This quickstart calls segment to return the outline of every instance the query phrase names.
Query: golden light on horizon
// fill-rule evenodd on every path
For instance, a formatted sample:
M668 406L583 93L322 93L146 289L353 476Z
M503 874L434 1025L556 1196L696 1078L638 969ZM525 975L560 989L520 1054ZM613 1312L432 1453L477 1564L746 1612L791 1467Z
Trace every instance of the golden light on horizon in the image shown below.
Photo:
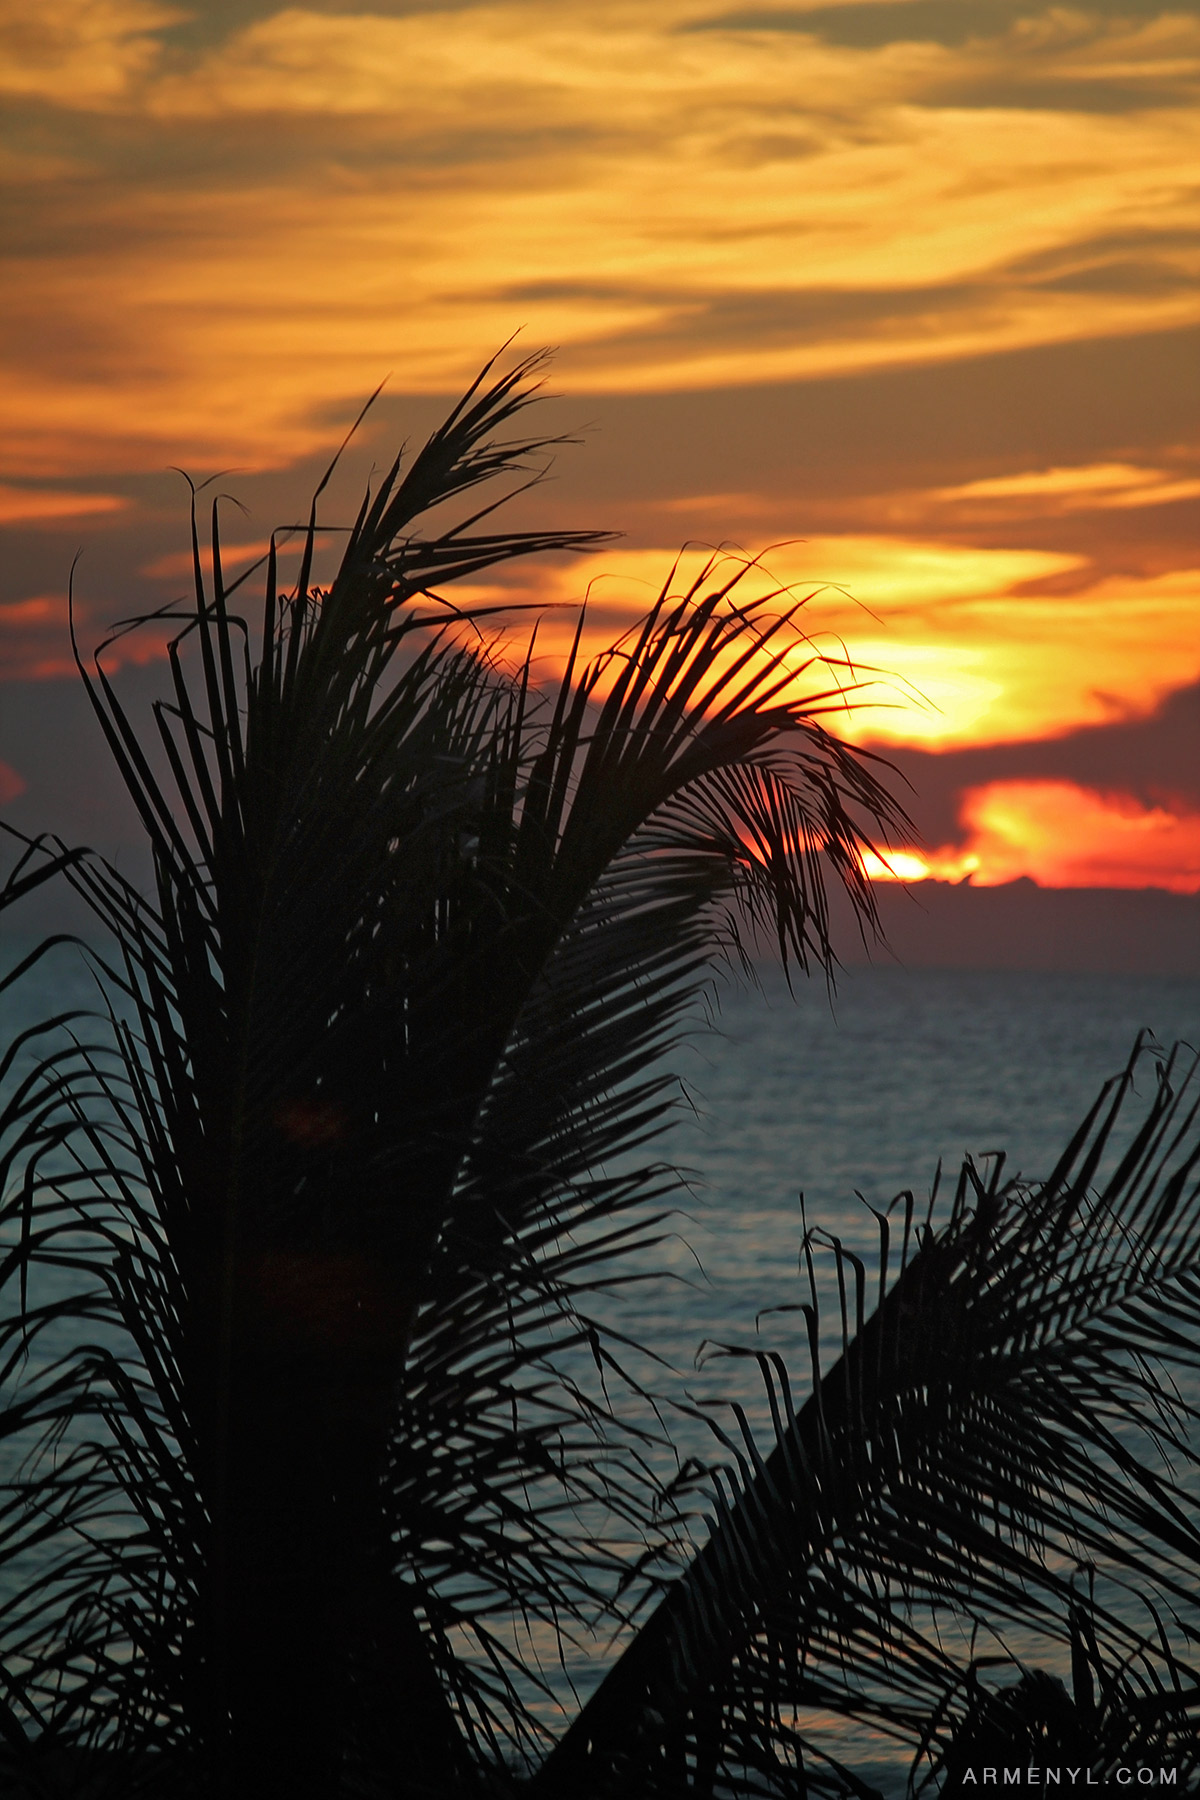
M1128 795L1102 795L1070 781L996 781L966 792L959 811L965 842L920 853L886 853L886 867L867 869L872 878L970 880L981 886L999 885L1026 876L1045 886L1138 888L1154 886L1181 893L1200 893L1200 812L1159 804L1143 805Z
M887 849L879 852L867 851L863 853L862 862L864 871L872 881L911 883L931 878L934 874L934 867L926 856L911 850Z
M927 879L995 887L1025 876L1047 887L1160 888L1184 894L1200 893L1200 813L1163 804L1143 805L1126 795L1103 796L1068 781L997 781L966 792L959 810L964 842L926 850L886 849L863 856L864 871L872 881L914 883Z
M54 681L72 674L64 587L76 543L87 542L76 615L88 645L112 618L168 601L190 577L155 471L234 469L265 499L229 557L261 551L289 476L331 449L379 380L421 422L503 343L559 346L552 383L572 404L550 427L611 429L629 453L603 465L599 519L635 533L628 545L560 568L523 569L460 598L544 604L536 656L546 680L563 669L578 602L589 593L587 652L613 641L658 590L682 536L733 533L753 549L813 525L809 538L771 545L753 579L808 599L787 652L797 694L821 691L824 723L859 743L934 752L1037 741L1151 716L1168 696L1200 680L1200 570L1179 520L1200 491L1196 433L1157 376L1155 406L1141 410L1137 375L1200 323L1200 255L1194 230L1200 23L1194 9L998 0L977 12L951 0L881 6L874 0L767 0L749 12L692 0L482 0L448 8L439 0L249 0L233 10L140 0L0 0L0 88L10 105L0 176L12 204L0 286L0 529L15 546L0 599L0 679ZM1103 833L1158 870L1168 841L1187 880L1187 823L1138 825L1102 796L1099 813L1058 796L1076 864L1097 867ZM953 855L1008 869L1029 854L1051 797L992 795ZM162 655L163 633L117 644L111 667ZM519 659L528 614L508 630L504 654ZM369 425L355 452L391 454Z

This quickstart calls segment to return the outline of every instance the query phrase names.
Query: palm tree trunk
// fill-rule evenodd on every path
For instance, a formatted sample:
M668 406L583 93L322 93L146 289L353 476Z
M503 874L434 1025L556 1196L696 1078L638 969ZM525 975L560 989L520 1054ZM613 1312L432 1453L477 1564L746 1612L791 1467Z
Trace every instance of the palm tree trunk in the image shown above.
M259 1344L242 1347L233 1367L226 1492L214 1579L227 1734L220 1792L233 1800L331 1800L340 1792L348 1752L388 1781L388 1796L442 1797L456 1791L464 1765L462 1736L430 1661L417 1619L392 1573L381 1486L390 1435L396 1364L390 1352L343 1343L339 1352Z

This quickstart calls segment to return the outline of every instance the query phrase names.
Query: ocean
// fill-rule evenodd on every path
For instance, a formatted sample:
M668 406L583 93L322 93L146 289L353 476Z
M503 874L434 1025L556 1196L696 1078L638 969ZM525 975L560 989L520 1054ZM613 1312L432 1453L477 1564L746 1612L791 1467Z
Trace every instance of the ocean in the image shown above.
M1200 1045L1200 981L1135 975L1026 974L877 967L845 971L831 999L822 980L800 980L791 995L776 970L762 970L758 988L732 976L718 980L706 1019L675 1061L685 1096L657 1152L687 1170L688 1185L653 1260L670 1278L596 1303L608 1323L637 1337L660 1359L649 1378L666 1400L738 1401L764 1431L769 1417L754 1360L711 1358L713 1345L780 1350L802 1395L806 1358L798 1252L805 1222L833 1234L875 1269L878 1237L873 1213L908 1188L924 1208L940 1160L952 1185L962 1157L1006 1153L1008 1171L1034 1178L1047 1173L1104 1081L1123 1067L1138 1033L1149 1030L1163 1047L1181 1038ZM865 1778L891 1794L902 1791L908 1757L864 1728L830 1725L824 1741ZM6 999L8 1030L34 1013L91 1003L87 977L61 962ZM712 1435L681 1411L671 1426L682 1454L714 1455ZM600 1666L594 1656L571 1652L564 1673L586 1693Z
M691 1172L691 1191L670 1263L697 1285L655 1320L655 1347L688 1364L704 1335L745 1337L762 1309L796 1301L802 1194L808 1223L834 1233L852 1250L874 1262L878 1235L872 1214L906 1189L926 1200L940 1160L952 1184L964 1157L1004 1151L1006 1174L1046 1175L1105 1081L1124 1067L1139 1033L1148 1031L1164 1048L1179 1040L1200 1046L1200 981L1159 976L1024 973L870 967L843 971L831 1000L820 978L797 982L792 995L774 968L761 970L759 991L738 980L719 988L711 1023L677 1059L688 1098L664 1144L665 1154ZM1154 1087L1149 1066L1140 1090Z
M940 1160L948 1200L963 1159L1005 1152L1005 1173L1035 1179L1049 1172L1106 1080L1124 1068L1139 1034L1147 1031L1164 1049L1179 1040L1200 1047L1200 981L1157 976L1026 973L872 967L844 971L832 1002L819 978L787 988L775 969L760 971L761 991L733 982L720 991L711 1026L679 1059L689 1098L665 1144L670 1156L691 1171L691 1190L675 1223L678 1236L658 1254L677 1278L649 1304L644 1294L613 1315L678 1371L681 1389L710 1406L737 1401L770 1449L769 1413L755 1360L710 1358L714 1345L779 1351L802 1398L807 1362L804 1316L793 1309L809 1295L797 1258L805 1222L834 1236L866 1262L869 1287L878 1267L878 1229L873 1213L911 1189L923 1217ZM911 1757L864 1726L829 1723L819 1735L824 1746L888 1796L902 1794ZM672 1432L681 1451L713 1459L714 1441L701 1425L679 1417ZM827 1363L841 1347L831 1308L824 1318L823 1347ZM1155 1087L1152 1057L1136 1089L1148 1097ZM1055 1660L1038 1648L1043 1667Z

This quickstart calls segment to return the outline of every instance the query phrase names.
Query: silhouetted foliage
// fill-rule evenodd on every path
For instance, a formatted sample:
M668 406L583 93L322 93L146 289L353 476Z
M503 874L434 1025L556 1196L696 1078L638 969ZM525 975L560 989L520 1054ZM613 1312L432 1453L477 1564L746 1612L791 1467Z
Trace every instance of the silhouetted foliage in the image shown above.
M865 833L904 823L866 759L820 724L843 695L822 659L782 665L798 607L779 592L740 599L745 567L716 557L692 585L668 583L638 629L545 687L530 660L512 673L442 588L520 554L584 548L598 533L491 531L491 505L426 536L426 514L538 456L549 440L499 438L535 393L529 361L498 378L490 367L406 469L398 459L363 505L330 585L314 587L315 500L295 589L281 595L273 542L260 618L242 618L223 576L215 502L209 583L194 530L194 596L160 615L179 623L151 733L131 721L99 658L83 678L154 855L150 895L96 856L24 842L0 900L15 904L48 877L70 882L95 915L98 1012L51 1018L20 1034L3 1060L0 1359L9 1480L0 1500L0 1730L21 1791L119 1796L654 1796L867 1791L812 1741L810 1713L869 1721L949 1772L991 1730L1074 1731L1084 1702L1029 1672L998 1693L984 1683L971 1632L1037 1631L1095 1671L1097 1717L1178 1753L1198 1714L1184 1657L1197 1562L1193 1412L1188 1385L1200 1353L1200 1192L1189 1072L1171 1063L1127 1146L1107 1159L1132 1071L1096 1107L1046 1182L1019 1187L967 1165L944 1218L904 1197L881 1227L878 1281L833 1244L843 1354L820 1370L818 1238L806 1239L812 1356L799 1402L778 1358L759 1358L775 1429L769 1448L716 1416L708 1522L698 1542L687 1487L660 1474L670 1435L598 1305L667 1230L677 1179L653 1152L676 1091L662 1058L686 1031L713 962L770 941L799 970L832 966L825 880L841 883L870 930ZM617 1630L624 1646L577 1717L556 1733L551 1668L563 1645ZM1099 1588L1081 1611L1078 1565L1094 1562L1157 1595L1156 1631L1143 1635ZM3 980L12 986L55 948L51 939Z

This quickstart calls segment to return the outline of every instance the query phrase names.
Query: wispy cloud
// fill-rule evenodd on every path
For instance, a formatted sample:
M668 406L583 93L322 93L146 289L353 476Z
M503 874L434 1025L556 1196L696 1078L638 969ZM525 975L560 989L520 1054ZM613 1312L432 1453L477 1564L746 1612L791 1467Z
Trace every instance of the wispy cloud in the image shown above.
M136 104L148 79L152 79L161 65L162 47L158 33L186 15L179 9L145 0L41 0L33 7L20 0L4 0L0 8L0 91L16 98L38 98L70 109L89 110Z
M128 497L97 492L77 492L63 489L24 487L0 482L0 524L27 523L58 520L124 511L130 504Z
M45 593L0 605L0 681L55 681L78 673L71 646L68 596L63 593ZM166 654L168 641L178 627L163 623L120 634L107 648L102 661L110 674L123 667L144 666L161 660ZM101 609L78 603L75 608L75 624L85 656L110 638L111 622Z
M1095 498L1107 505L1141 505L1200 494L1200 480L1173 481L1161 471L1117 462L1024 471L1005 476L986 478L936 491L937 499L979 499L1090 500Z
M638 547L523 578L526 598L576 601L592 579L593 644L620 628L660 582L678 536L736 532L755 547L811 525L818 534L767 556L782 585L823 590L806 611L834 688L889 671L843 728L890 745L1012 744L1149 713L1163 694L1200 676L1194 623L1200 592L1182 509L1200 493L1200 466L1180 427L1171 334L1200 321L1197 9L1143 0L744 0L361 1L178 7L139 0L0 0L0 187L9 212L0 257L0 521L11 544L0 605L0 676L53 677L70 671L62 588L70 548L37 562L51 526L90 532L85 640L113 617L165 600L188 576L145 475L168 464L238 469L266 502L239 531L248 557L276 521L283 470L323 451L382 375L416 404L454 389L511 333L561 346L555 383L576 396L576 418L622 414L626 432L595 492ZM569 614L552 611L538 640L548 668L563 656ZM1001 867L995 792L970 828ZM120 641L116 659L161 655L161 636ZM1114 843L1168 840L1117 823ZM563 487L542 489L538 505L564 508Z
M1000 23L985 39L833 42L803 10L712 18L693 0L653 6L526 3L356 12L295 7L264 13L207 47L182 49L169 10L132 0L50 0L36 12L7 0L10 82L30 104L9 156L13 182L38 189L10 241L13 364L4 421L10 456L43 469L122 466L160 446L260 463L311 449L330 402L367 389L389 368L405 388L444 390L515 326L563 346L563 377L593 391L652 390L829 374L1180 325L1199 317L1193 195L1200 163L1191 116L1178 99L1200 65L1200 19L1178 15L1132 23L1060 8ZM1070 89L1051 105L988 93L1001 79ZM1125 105L1089 108L1070 98L1117 78L1137 88ZM1155 284L1129 278L1153 254ZM57 115L59 171L46 161Z

